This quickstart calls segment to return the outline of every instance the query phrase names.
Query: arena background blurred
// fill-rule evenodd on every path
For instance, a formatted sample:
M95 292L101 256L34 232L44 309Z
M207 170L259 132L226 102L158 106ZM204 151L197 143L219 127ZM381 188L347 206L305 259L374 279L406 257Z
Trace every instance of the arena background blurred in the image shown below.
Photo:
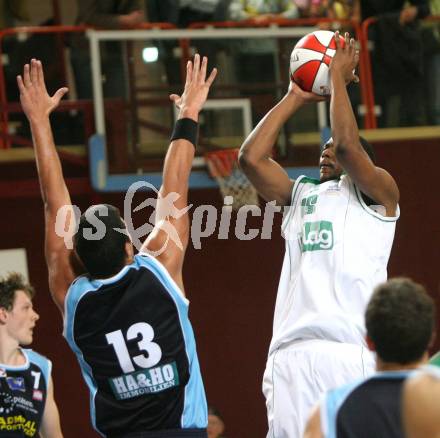
M72 37L49 34L31 37L22 32L4 37L2 46L5 87L2 100L0 167L0 271L18 269L25 272L37 291L35 306L41 317L36 330L34 348L51 359L54 365L53 375L64 434L67 438L97 436L90 426L88 396L75 359L61 335L63 322L48 293L47 273L43 250L44 222L35 166L29 146L29 132L19 109L15 75L31 57L38 57L45 63L50 92L68 80L71 92L61 111L54 115L53 121L57 144L62 145L64 170L72 195L72 201L83 211L90 203L107 202L123 208L123 193L99 193L91 188L86 146L88 138L95 132L93 102L89 100L77 101L72 71L68 60ZM235 214L232 221L228 240L218 239L218 227L211 237L202 239L200 251L190 244L186 258L184 276L208 400L221 411L229 438L264 437L266 430L266 413L261 388L261 381L271 334L273 310L285 243L279 233L281 217L278 213L275 217L271 239L238 240L234 235ZM408 276L425 285L439 305L440 284L438 272L440 199L438 188L438 164L440 160L440 126L399 127L398 117L391 117L387 128L363 131L363 135L375 145L379 165L386 167L398 182L401 195L401 213L389 266L389 276ZM159 172L174 114L167 98L169 92L180 89L179 75L172 77L166 72L181 65L176 45L150 40L125 46L121 53L128 53L130 62L125 73L129 83L127 96L107 99L104 106L110 173ZM271 38L264 49L275 61L273 71L259 79L259 70L244 84L238 81L244 71L236 69L245 40L203 40L193 46L207 51L212 65L217 64L221 72L212 99L249 98L252 104L252 115L254 123L281 94L287 85L288 54L296 41L284 37L277 43ZM303 119L293 121L277 146L276 155L285 166L312 166L310 171L315 173L321 136L316 108L310 108ZM206 149L238 147L244 135L241 112L227 108L206 111L202 128L202 146ZM72 25L76 16L75 0L24 2L27 10L14 17L14 22L3 20L5 26L53 24ZM217 187L211 182L203 188L195 187L190 191L190 201L195 206L211 204L220 212L223 203ZM159 47L159 60L146 63L141 56L145 47ZM365 109L355 92L353 98L363 127ZM247 226L261 230L263 217L249 217ZM143 210L134 216L135 226L141 226L150 214ZM426 113L421 123L426 126L430 121ZM431 56L439 56L435 46ZM134 77L137 87L129 85ZM139 204L144 196L136 195ZM438 350L438 341L432 352Z

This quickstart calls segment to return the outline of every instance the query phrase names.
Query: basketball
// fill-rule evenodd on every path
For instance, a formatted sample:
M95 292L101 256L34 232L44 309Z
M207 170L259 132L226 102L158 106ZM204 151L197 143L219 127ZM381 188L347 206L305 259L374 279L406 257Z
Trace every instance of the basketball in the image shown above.
M319 30L306 35L298 41L291 54L290 63L290 77L302 90L325 96L330 94L330 88L329 67L331 60L335 53L336 47L334 36L334 32L331 31ZM340 35L341 47L345 45L345 39Z

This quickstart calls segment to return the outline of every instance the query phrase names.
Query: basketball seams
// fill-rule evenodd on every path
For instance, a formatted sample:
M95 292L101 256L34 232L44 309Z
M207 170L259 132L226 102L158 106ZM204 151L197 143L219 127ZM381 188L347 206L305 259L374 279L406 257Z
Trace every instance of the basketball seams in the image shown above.
M335 34L330 31L316 31L304 37L300 43L294 49L291 56L290 69L290 78L296 83L305 91L314 92L318 94L325 95L329 93L321 90L328 88L328 73L331 60L335 54L336 46ZM316 87L321 83L320 92L315 87L315 81L319 82ZM297 60L292 60L294 55ZM345 44L341 41L342 46Z
M306 70L310 67L307 66L312 63L316 63L315 70L310 77L308 77L307 83L303 79L302 83L297 84L301 86L302 89L305 84L305 90L307 91L312 89L321 65L321 61L319 60L309 60L301 65L295 72L295 73L300 71L298 70ZM293 76L292 74L292 78L294 79ZM295 79L298 81L298 78Z
M311 59L301 64L295 68L295 70L290 69L291 76L301 67L308 63L313 62L322 62L322 60L318 59ZM319 53L321 55L325 56L325 54L317 51L317 50L302 47L298 49L300 49L306 51L315 53Z

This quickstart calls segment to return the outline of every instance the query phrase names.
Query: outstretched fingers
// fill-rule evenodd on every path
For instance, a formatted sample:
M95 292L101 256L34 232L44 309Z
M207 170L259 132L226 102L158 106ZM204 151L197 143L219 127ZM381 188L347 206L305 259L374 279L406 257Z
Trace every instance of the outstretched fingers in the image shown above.
M207 68L208 60L206 56L205 55L202 59L200 74L199 81L202 83L204 83L206 78Z
M213 69L210 74L208 78L205 83L209 87L211 86L216 76L218 71L217 68L213 68Z
M195 54L194 59L193 71L192 78L193 81L196 82L198 81L200 70L200 56L199 54Z
M186 79L185 86L185 87L189 85L192 79L193 71L193 65L192 61L189 60L187 63Z
M348 49L350 49L350 34L347 32L345 32L344 37L345 43L345 47Z
M18 75L17 78L17 82L20 93L20 94L24 94L25 90L25 87L22 76L20 75Z
M23 80L25 87L28 87L32 85L30 75L30 68L29 64L25 64L23 72Z
M336 50L339 50L341 48L340 37L339 31L336 31L334 35L334 39L336 48Z
M43 87L44 90L46 90L46 88L44 76L44 72L41 61L37 59L36 63L38 75L38 81L39 85Z
M56 91L52 98L56 105L58 105L63 96L68 92L68 88L66 87L62 87Z
M30 68L30 79L32 84L35 85L38 83L38 79L37 64L36 60L33 58L31 59Z

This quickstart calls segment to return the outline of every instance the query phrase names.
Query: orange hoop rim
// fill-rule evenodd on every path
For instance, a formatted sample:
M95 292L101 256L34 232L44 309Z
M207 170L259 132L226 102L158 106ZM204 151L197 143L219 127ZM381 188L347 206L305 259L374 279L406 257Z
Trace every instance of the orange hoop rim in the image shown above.
M209 172L213 177L218 178L226 177L231 175L234 166L237 162L239 150L238 148L231 148L227 149L223 149L212 151L207 152L204 154L204 158L207 164Z

